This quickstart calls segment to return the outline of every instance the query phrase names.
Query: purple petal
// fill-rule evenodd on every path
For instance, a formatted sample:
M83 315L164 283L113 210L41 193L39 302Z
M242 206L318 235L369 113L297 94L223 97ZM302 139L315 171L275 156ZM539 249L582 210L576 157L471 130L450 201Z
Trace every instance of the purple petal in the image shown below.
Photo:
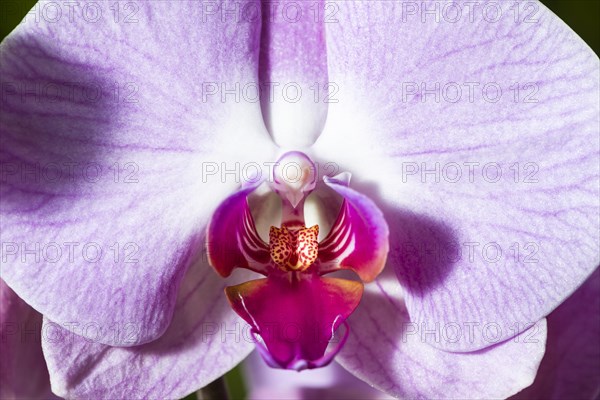
M499 323L504 339L512 337L511 325L532 323L546 316L579 286L600 262L600 228L598 222L600 189L599 78L598 56L560 20L539 3L482 2L470 13L465 4L453 2L367 2L337 1L339 23L328 25L327 36L329 79L339 85L338 104L330 104L326 129L315 145L316 158L335 161L364 182L379 182L372 190L389 203L384 215L390 226L390 260L406 293L406 305L414 322L432 324L476 322L475 340L431 343L444 349L467 351L487 347L481 328L488 323ZM503 95L496 101L496 88L501 87ZM461 7L462 14L453 22L457 8Z
M321 133L327 116L328 96L329 86L327 76L327 61L325 41L325 20L326 2L322 0L309 2L285 0L276 2L260 2L263 14L262 18L263 28L261 35L261 51L259 76L263 93L261 100L263 115L266 126L276 142L283 147L304 147L312 144Z
M509 341L498 343L495 338L496 332L494 326L489 331L489 348L471 353L453 353L437 349L426 342L425 336L433 336L435 341L450 337L454 339L460 334L469 336L469 327L461 324L440 325L437 329L424 328L409 319L408 312L402 301L401 288L392 276L387 279L378 278L369 290L365 292L361 304L349 320L349 324L361 328L352 330L346 346L336 359L350 372L380 390L399 398L453 398L457 399L494 398L504 398L531 384L543 355L546 341L546 321L542 320Z
M319 266L323 272L330 272L337 269L349 268L356 272L364 282L371 282L384 268L389 248L389 228L380 210L368 197L349 188L348 183L334 178L324 177L325 183L345 199L337 219L328 234L319 245L319 259L323 265Z
M208 216L217 201L233 190L234 185L221 184L208 160L244 160L244 153L263 146L269 138L262 126L259 103L221 102L220 84L257 80L259 23L238 23L235 19L223 22L219 13L210 13L196 1L137 3L98 3L70 6L52 2L39 2L33 12L1 43L2 113L0 162L1 166L2 270L4 279L21 297L51 320L62 323L98 324L104 328L134 323L139 335L126 337L108 335L97 339L104 343L125 346L147 342L163 334L172 316L177 290L193 253L202 246L200 239ZM239 158L230 152L242 152Z
M167 331L160 339L148 344L128 348L112 347L75 335L49 320L44 319L44 352L52 378L53 390L62 397L73 398L119 399L126 398L181 398L199 389L225 373L242 360L254 347L247 327L231 310L223 294L223 288L227 282L215 274L204 261L196 263L188 270L181 287L172 323ZM80 327L79 333L86 328L89 336L93 337L100 327L96 325ZM137 334L134 324L123 328L129 336Z
M579 289L554 311L548 317L548 338L547 349L534 383L511 399L514 400L537 399L558 400L567 399L596 400L600 392L600 323L599 319L600 311L600 269L597 269Z
M299 370L324 366L331 360L331 354L326 356L325 352L332 335L358 305L362 292L362 284L359 282L335 278L322 278L316 275L301 274L297 280L291 280L290 274L280 274L272 271L267 279L258 279L239 285L227 288L226 293L233 309L260 335L266 346L263 356L274 367ZM338 350L344 343L339 342Z
M4 400L21 399L55 398L50 391L50 380L42 352L41 339L42 316L29 306L21 299L0 278L0 352L1 356L0 369L0 398Z
M248 197L257 187L259 183L249 186L233 194L220 204L212 216L207 229L207 237L206 241L210 265L223 277L229 276L234 268L245 268L266 274L266 266L270 261L269 247L258 235L253 217L248 206Z

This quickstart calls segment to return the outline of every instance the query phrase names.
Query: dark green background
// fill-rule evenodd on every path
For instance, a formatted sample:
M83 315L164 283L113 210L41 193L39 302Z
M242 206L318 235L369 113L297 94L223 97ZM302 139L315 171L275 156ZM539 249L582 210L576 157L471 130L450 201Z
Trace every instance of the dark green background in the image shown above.
M600 25L598 22L598 16L600 13L600 0L541 0L587 42L598 55L600 51ZM20 21L33 6L36 0L0 0L0 39L3 39ZM230 391L231 398L236 399L244 398L244 386L240 368L238 367L226 376L226 381ZM194 399L196 396L191 396L185 399Z
M598 22L598 16L600 13L600 0L541 0L560 17L591 46L598 55L600 51L600 25ZM35 4L35 0L0 0L0 38L4 38L25 15L30 8Z

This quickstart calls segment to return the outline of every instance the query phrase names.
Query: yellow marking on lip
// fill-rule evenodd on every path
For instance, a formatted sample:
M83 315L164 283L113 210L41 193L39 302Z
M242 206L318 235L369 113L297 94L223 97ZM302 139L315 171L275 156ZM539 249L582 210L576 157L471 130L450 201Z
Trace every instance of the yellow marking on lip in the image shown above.
M269 241L270 255L272 260L278 267L284 271L303 271L310 267L316 260L318 256L318 239L319 228L317 224L309 228L303 227L296 229L289 229L284 226L280 228L272 226L269 233Z

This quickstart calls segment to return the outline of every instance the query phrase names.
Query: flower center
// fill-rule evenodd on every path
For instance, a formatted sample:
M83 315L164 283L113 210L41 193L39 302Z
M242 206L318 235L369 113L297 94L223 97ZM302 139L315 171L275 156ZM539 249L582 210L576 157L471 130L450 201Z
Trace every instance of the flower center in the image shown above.
M276 266L285 272L292 271L303 271L307 269L316 261L318 254L318 238L319 229L318 224L308 228L303 225L284 225L280 228L272 226L269 233L269 247L271 259Z
M259 237L247 198L259 185L249 186L232 195L219 206L209 224L207 239L209 262L222 277L228 277L234 268L246 268L266 276L226 288L226 295L235 312L253 327L250 331L259 351L270 367L298 370L323 367L330 363L343 346L349 334L349 325L344 331L344 335L333 349L327 351L333 335L358 306L363 293L363 283L359 281L323 276L339 270L353 270L363 281L372 282L384 267L389 247L389 230L381 212L370 199L348 187L349 174L323 179L323 183L344 199L335 221L324 238L318 243L319 225L307 227L304 217L304 201L316 187L318 172L308 156L299 152L289 152L281 156L274 169L270 188L278 194L282 203L280 222L270 228L268 244ZM291 326L295 328L292 338L286 328Z

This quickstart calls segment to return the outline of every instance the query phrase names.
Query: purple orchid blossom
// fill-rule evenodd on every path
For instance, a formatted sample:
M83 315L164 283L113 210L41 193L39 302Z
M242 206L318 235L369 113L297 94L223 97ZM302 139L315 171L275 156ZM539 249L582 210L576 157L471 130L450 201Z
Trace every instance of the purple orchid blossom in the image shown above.
M41 344L53 393L66 398L177 398L197 390L230 370L256 347L271 366L303 370L326 365L333 358L355 376L396 398L506 398L532 385L518 396L598 396L597 310L580 303L598 299L600 142L598 58L565 24L539 3L483 2L467 13L466 3L438 2L355 1L259 3L251 0L230 2L163 1L88 3L58 15L54 3L43 1L0 45L2 102L0 134L2 245L3 321L20 321L33 310L42 315ZM290 159L304 167L297 183L275 168L267 183L282 203L280 215L250 204L260 179L240 186L239 180L204 179L207 165L280 165ZM295 341L264 329L265 324L317 327L316 337L298 336ZM321 194L325 216L315 229L304 217L304 202ZM329 162L354 176L321 174L313 165ZM271 90L292 83L305 94L291 102L288 92ZM23 308L4 308L6 292L24 299ZM572 353L585 357L584 374L574 371ZM265 88L268 93L252 99L238 88ZM4 338L1 368L30 358L6 357ZM20 385L2 370L2 388ZM458 6L465 14L437 18L430 13L455 12ZM584 337L564 326L571 322L585 331ZM36 342L21 351L40 356ZM342 340L327 345L339 326ZM3 323L2 337L13 335Z

